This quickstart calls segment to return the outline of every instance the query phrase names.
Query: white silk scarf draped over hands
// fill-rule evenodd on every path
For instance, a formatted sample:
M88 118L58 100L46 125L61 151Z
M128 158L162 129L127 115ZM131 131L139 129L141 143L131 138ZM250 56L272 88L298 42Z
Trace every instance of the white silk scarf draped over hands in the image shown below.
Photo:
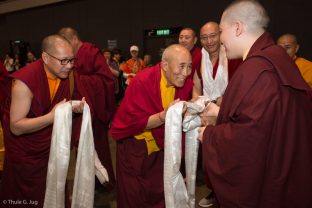
M55 110L54 124L53 128L49 159L47 176L46 189L44 204L44 208L61 208L65 207L65 186L69 162L70 156L70 145L72 126L72 105L79 105L80 101L71 101L58 106ZM108 180L108 175L106 170L102 165L98 158L97 154L94 148L94 144L91 119L89 106L85 102L83 112L83 116L79 141L78 152L76 165L72 200L71 207L74 208L88 208L93 207L94 195L95 173L102 184L103 183Z
M164 190L166 207L175 208L195 208L195 195L196 175L198 151L198 129L201 125L201 121L199 113L203 111L206 105L209 101L208 97L201 96L194 102L186 102L182 101L177 103L169 108L166 115L165 130L164 164ZM183 127L183 131L186 132L185 143L185 156L186 178L186 187L182 174L180 173L181 157L182 125ZM182 124L182 115L184 104L187 108L184 119Z

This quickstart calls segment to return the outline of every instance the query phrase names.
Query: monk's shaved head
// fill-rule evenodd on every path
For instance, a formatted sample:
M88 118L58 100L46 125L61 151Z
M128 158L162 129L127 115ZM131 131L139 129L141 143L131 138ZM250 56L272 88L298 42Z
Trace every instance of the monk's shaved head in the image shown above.
M70 27L62 27L58 32L58 34L62 36L68 40L72 46L75 54L77 54L78 51L82 44L82 41L81 41L78 33L74 28Z
M281 46L285 49L287 53L291 58L295 60L296 58L296 53L298 52L299 48L299 44L298 44L296 36L292 34L287 33L278 38L277 43L277 44Z
M277 43L283 42L282 41L287 39L288 40L292 42L294 44L298 44L296 36L292 34L288 33L287 33L283 35L278 38Z
M220 31L219 24L215 22L211 21L209 21L202 26L200 30L200 41L202 46L210 55L211 56L218 56L219 58L219 51L221 43L220 40Z
M41 56L43 61L44 67L45 70L49 71L50 75L54 78L59 78L64 79L68 77L69 73L74 65L74 55L73 48L68 40L61 36L57 34L56 34L45 37L42 42L42 52Z
M79 40L80 38L78 32L73 28L69 27L65 27L61 28L58 32L58 34L64 37L70 41L72 41L76 36Z
M195 44L196 44L197 40L196 34L194 30L191 28L187 27L182 29L179 34L179 38L178 40L179 44L185 47L190 51L193 49Z
M52 54L57 53L57 49L65 46L67 47L71 47L70 42L68 40L61 36L57 34L53 34L55 35L51 35L44 38L42 42L42 51Z
M263 7L258 1L252 0L237 0L230 4L225 10L222 16L222 19L230 24L234 24L236 21L240 21L246 25L246 28L248 32L253 33L261 33L265 31L268 25L269 21L269 16L268 16L266 11Z
M207 28L213 28L218 31L219 31L219 24L218 23L213 21L208 21L210 22L205 23L201 28L200 32L202 33L203 30Z
M169 61L171 60L177 56L177 54L181 53L185 53L190 54L187 48L181 45L177 44L173 44L166 48L164 52L163 53L162 57L162 61Z
M191 31L192 36L195 37L196 37L196 33L195 30L189 27L187 27L183 28L180 32L180 34L184 31Z

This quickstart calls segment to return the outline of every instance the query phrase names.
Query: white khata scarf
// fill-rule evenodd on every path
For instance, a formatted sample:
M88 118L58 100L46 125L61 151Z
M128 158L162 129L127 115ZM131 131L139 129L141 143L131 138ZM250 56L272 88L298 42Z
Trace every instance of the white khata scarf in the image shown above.
M164 190L166 207L175 208L195 208L195 195L196 175L198 151L198 129L201 125L201 120L198 114L204 110L205 104L210 100L205 97L200 97L196 102L179 102L169 108L166 115L165 130L164 164ZM182 127L182 113L184 104L188 107L183 122L183 131L186 132L185 155L186 179L186 188L182 174L180 173L181 155Z
M72 127L72 105L76 105L80 104L80 101L72 101L72 104L69 102L64 103L56 108L52 136L49 159L47 176L46 189L44 204L44 208L61 208L65 207L65 186L69 162L70 156L70 144ZM101 183L108 181L108 175L106 170L102 165L98 158L97 154L94 148L94 144L89 105L88 106L85 102L83 112L83 117L79 141L78 152L76 164L74 183L72 202L71 208L88 208L93 207L94 193L94 175L97 175Z
M223 95L228 83L228 61L226 57L225 50L223 46L220 47L219 58L219 62L216 74L215 79L213 79L213 66L210 60L209 54L203 47L202 50L201 49L202 53L201 70L203 83L203 94L204 96L208 96L211 100L215 100L219 97Z

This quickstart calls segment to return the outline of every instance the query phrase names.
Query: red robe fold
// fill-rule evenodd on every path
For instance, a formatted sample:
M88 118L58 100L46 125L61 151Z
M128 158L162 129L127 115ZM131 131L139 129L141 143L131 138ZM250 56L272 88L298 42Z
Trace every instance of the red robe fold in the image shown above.
M295 207L312 207L312 130L312 104L308 96L309 87L304 81L294 63L282 48L276 46L268 33L264 33L252 46L247 57L238 68L226 90L215 127L209 125L204 132L203 143L203 152L206 169L221 207L255 207L259 208L278 207L288 208Z
M1 76L0 77L2 77L2 75L7 73L7 72L4 66L3 65L3 64L0 60L0 74Z
M42 207L44 199L46 184L46 178L52 132L53 125L52 125L33 133L25 134L18 136L13 135L10 131L10 102L7 102L4 108L3 128L4 132L4 142L6 150L4 168L2 179L2 185L0 193L0 207L12 207L1 203L5 200L11 199L15 201L19 200L34 201L38 203L37 207ZM35 118L46 114L51 111L54 106L65 98L70 100L69 83L68 79L62 80L51 104L47 76L44 70L42 60L40 59L12 74L12 78L23 81L28 87L33 94L33 98L27 118ZM22 204L17 207L31 207L26 204Z
M192 71L190 75L189 74L189 78L191 78L193 80L194 75L195 71L199 70L201 63L201 49L195 46L194 46L190 52L192 56Z
M152 134L161 150L148 155L145 140L135 140L134 135L140 134L145 129L149 117L154 114L163 111L160 89L161 69L159 64L149 68L145 69L136 76L128 87L124 98L121 103L113 121L110 131L113 139L117 140L117 162L116 166L117 170L117 203L119 208L125 208L129 207L133 208L142 207L156 208L165 206L164 198L163 177L163 169L164 125L156 128L152 129ZM192 80L188 79L182 88L176 88L175 99L179 98L182 100L190 100L193 86Z
M74 74L75 84L73 98L79 100L83 97L85 97L90 109L92 117L92 124L94 137L95 147L100 160L109 173L109 182L112 188L115 183L115 178L113 169L108 140L108 126L115 112L116 107L114 90L115 86L115 80L99 48L92 44L84 42L76 54L77 60L75 67ZM80 131L73 135L77 146ZM73 123L74 128L80 128L81 124L81 118L80 121Z

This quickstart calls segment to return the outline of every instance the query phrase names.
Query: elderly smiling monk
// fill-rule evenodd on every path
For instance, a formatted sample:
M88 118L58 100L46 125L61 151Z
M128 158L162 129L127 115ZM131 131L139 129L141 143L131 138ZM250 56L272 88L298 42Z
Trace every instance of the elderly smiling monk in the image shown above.
M178 100L187 100L191 99L193 83L187 76L191 73L192 61L190 53L184 46L178 45L170 45L163 53L161 64L142 72L135 77L127 89L125 96L113 121L111 129L111 134L113 139L117 140L117 197L117 203L119 208L130 208L147 207L152 208L165 207L163 180L164 149L164 124L168 107Z

